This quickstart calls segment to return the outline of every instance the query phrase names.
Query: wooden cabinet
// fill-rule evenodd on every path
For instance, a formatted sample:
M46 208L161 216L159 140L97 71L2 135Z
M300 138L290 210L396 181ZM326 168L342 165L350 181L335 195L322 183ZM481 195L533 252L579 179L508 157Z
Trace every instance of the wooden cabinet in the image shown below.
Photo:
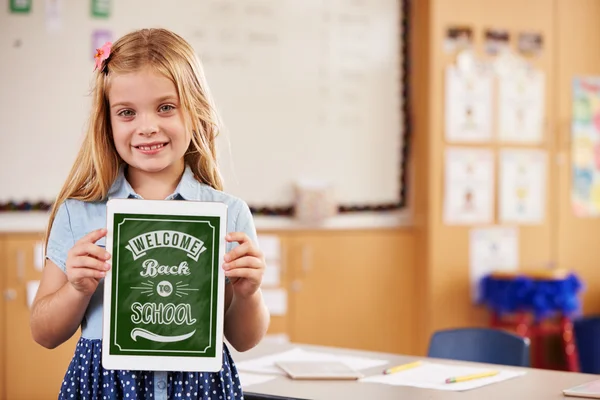
M285 317L272 317L272 332L286 332L293 342L410 354L414 353L414 336L416 332L413 322L417 311L414 304L415 292L415 235L410 229L398 230L332 231L313 231L279 233L284 251L284 265L282 271L282 284L288 291L288 312Z
M77 334L67 342L55 349L47 350L33 341L30 331L29 318L30 314L27 302L27 282L41 279L41 272L34 267L36 243L41 239L41 235L0 235L0 287L2 291L0 302L0 355L0 398L14 400L45 399L56 399L62 380L73 354L78 336Z

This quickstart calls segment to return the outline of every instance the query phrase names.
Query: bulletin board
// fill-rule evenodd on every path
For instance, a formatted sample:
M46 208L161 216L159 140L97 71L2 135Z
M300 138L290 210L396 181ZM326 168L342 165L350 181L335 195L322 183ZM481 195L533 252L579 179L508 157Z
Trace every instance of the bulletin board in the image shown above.
M28 13L11 13L7 6L0 10L0 86L0 188L0 210L47 208L57 194L73 162L85 131L90 105L90 85L93 75L93 36L115 39L136 28L163 27L173 30L188 40L200 56L210 88L225 125L218 143L221 170L225 180L225 191L244 199L256 214L284 215L293 213L294 183L299 180L332 184L341 212L399 209L405 205L405 183L408 143L407 114L407 0L304 0L268 0L239 2L232 0L179 0L175 6L169 2L140 0L112 1L107 16L92 16L90 1L33 1Z
M416 116L415 126L426 126L422 131L415 131L415 137L426 136L427 170L418 182L429 191L421 191L416 202L420 208L414 213L426 215L428 224L421 253L428 255L419 270L425 271L417 279L422 283L420 293L426 293L417 300L431 310L419 321L424 339L434 331L451 327L470 326L487 326L489 322L488 309L473 304L476 276L488 272L494 261L502 264L502 268L528 270L544 268L553 260L560 243L556 241L556 203L558 196L558 183L555 164L550 162L556 155L556 139L554 130L548 128L556 125L553 99L560 98L553 83L555 79L554 60L558 59L555 47L557 43L556 23L559 13L544 0L456 0L452 2L430 0L431 10L421 6L420 13L430 19L431 46L428 50L426 82L432 84L427 99L434 99ZM500 99L502 81L496 76L493 92L491 133L488 139L469 143L464 139L458 142L446 135L445 117L449 108L445 99L448 67L457 64L459 51L447 49L448 38L455 27L471 29L471 48L479 59L494 65L500 54L491 54L487 38L490 31L507 31L510 39L502 46L508 46L517 56L525 58L534 70L543 72L547 83L542 103L544 118L541 140L523 141L523 131L518 131L519 137L506 138L502 133ZM458 146L493 154L493 164L490 214L486 213L477 221L450 222L445 215L445 200L450 198L447 182L446 151ZM521 176L515 173L517 162L506 162L525 152L543 157L531 157L537 160L545 158L545 186L540 191L544 207L527 219L506 211L518 209L512 200L518 197ZM537 33L544 41L538 53L527 55L519 45L519 37L524 33ZM495 246L493 262L486 261L486 249L478 244L482 242ZM516 183L513 194L502 199L508 191L503 186L507 183ZM484 163L477 164L487 166L490 158L484 158ZM427 344L425 339L420 345L425 350ZM419 157L425 151L419 147ZM542 164L535 162L536 170ZM484 235L493 239L482 239Z

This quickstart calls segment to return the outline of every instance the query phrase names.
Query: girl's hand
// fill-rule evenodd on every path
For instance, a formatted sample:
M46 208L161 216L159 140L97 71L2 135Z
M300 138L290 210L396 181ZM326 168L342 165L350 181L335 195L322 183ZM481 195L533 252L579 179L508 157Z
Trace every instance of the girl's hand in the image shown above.
M110 255L106 250L95 244L95 242L107 234L107 229L99 229L89 233L76 242L67 255L66 266L67 278L71 285L78 291L87 296L91 296L95 291L100 280L105 276L106 272L110 267L105 261L109 259Z
M235 232L227 235L225 239L229 242L239 242L238 246L225 255L223 267L226 276L230 279L233 289L235 295L243 297L249 297L256 293L260 287L265 269L265 262L263 253L249 238L245 233L239 232Z

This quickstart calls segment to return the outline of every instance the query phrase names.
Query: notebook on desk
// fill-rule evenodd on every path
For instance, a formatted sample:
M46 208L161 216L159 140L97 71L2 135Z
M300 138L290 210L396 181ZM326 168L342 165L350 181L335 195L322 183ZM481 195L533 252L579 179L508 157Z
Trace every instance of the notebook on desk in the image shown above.
M600 399L600 380L596 380L567 389L563 390L563 394L568 397L591 398L595 398Z
M336 361L277 361L276 365L284 371L290 378L300 380L356 380L362 378L363 374L342 362Z

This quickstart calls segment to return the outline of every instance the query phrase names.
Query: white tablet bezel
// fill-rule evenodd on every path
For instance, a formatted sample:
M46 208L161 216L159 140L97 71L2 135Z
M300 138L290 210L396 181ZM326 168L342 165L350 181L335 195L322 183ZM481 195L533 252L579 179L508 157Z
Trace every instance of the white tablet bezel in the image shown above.
M123 213L132 214L143 214L183 216L215 216L220 217L220 236L218 240L218 270L215 357L173 356L166 356L158 355L154 356L144 355L139 356L110 354L110 331L112 327L111 308L112 284L112 268L108 271L104 280L103 335L102 348L102 364L105 369L116 370L215 372L221 370L223 359L223 332L225 277L222 267L226 246L225 238L227 223L227 204L216 202L181 201L127 199L112 199L107 202L107 224L106 249L112 256L114 236L113 227L115 214ZM112 258L107 262L112 265Z

